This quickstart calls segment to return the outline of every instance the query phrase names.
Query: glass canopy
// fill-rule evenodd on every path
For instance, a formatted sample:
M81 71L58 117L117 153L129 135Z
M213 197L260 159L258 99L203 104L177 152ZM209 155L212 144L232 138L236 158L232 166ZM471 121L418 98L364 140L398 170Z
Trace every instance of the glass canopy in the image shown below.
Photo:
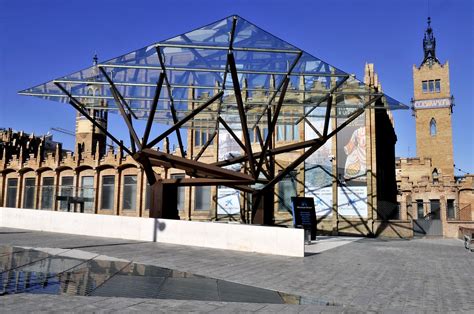
M316 116L319 111L314 108L325 107L329 95L334 96L332 116L344 117L355 109L370 106L393 109L404 109L408 107L364 84L352 76L284 41L238 16L230 16L224 19L172 38L155 43L140 49L45 83L19 92L23 95L29 95L60 102L69 102L73 96L86 108L117 112L119 108L116 103L117 93L136 119L147 119L155 96L160 73L164 73L165 81L160 93L154 121L158 123L173 125L222 90L220 98L181 125L185 128L215 127L219 117L229 122L240 121L234 86L229 67L229 52L233 55L249 129L267 122L266 110L275 106L280 96L284 80L289 77L289 83L278 120L278 124L294 124L303 121L304 117ZM375 97L380 97L381 101L370 103ZM233 123L237 128L240 124Z

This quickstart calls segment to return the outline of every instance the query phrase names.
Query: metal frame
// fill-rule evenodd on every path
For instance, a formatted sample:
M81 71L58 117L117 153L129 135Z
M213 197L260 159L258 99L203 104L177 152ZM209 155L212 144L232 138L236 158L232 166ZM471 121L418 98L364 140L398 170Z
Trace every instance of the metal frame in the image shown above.
M371 104L381 99L384 95L368 88L345 91L341 89L351 76L334 70L321 72L323 66L329 66L318 59L321 63L314 73L303 70L294 71L303 56L303 51L295 49L261 48L255 47L234 47L238 18L234 17L230 28L228 46L218 45L194 44L185 34L180 37L189 43L159 43L149 46L145 54L147 58L156 54L156 60L149 64L118 64L108 63L94 64L104 78L74 79L61 78L51 82L61 90L52 89L50 94L26 91L20 93L27 95L36 95L66 98L74 108L111 139L125 152L133 157L144 169L148 182L152 185L156 183L177 186L225 185L248 193L265 200L276 183L302 163L333 136L361 114ZM217 138L221 127L225 128L246 155L210 163L199 161L212 142ZM98 123L88 112L93 109L102 110L118 110L129 132L131 145L130 149ZM303 121L316 132L318 138L275 147L275 133L277 123L297 125ZM353 95L370 98L364 105L355 105L356 110L350 114L345 122L330 132L329 127L337 105L334 100L337 95ZM180 130L185 127L191 130L202 128L201 122L212 132L195 156L187 156ZM114 81L114 76L107 72L106 68L153 70L153 77L159 72L157 82L147 81L149 72L142 74L141 82L126 82L131 71L124 71L122 81ZM291 79L296 76L330 79L322 90L289 89ZM185 66L165 66L167 48L179 48L191 52L194 59ZM241 51L277 55L276 59L269 58L261 61L252 54L246 56L248 62L258 65L265 64L259 69L240 68L236 63L235 53ZM153 146L164 140L174 132L177 136L180 156L154 150ZM71 91L80 84L94 84L109 88L111 94L93 95L76 95ZM275 156L305 149L285 170L275 174ZM153 167L175 168L183 170L190 178L172 179L161 178L154 172ZM168 112L171 117L171 126L153 139L149 137L154 122L170 122L156 113ZM190 89L193 95L195 90L208 90L212 93L209 97L183 99L172 92L182 88ZM323 130L317 130L307 119L317 107L325 107ZM81 99L95 99L114 100L115 106L108 107L92 106L81 103ZM237 118L242 134L241 139L230 126L224 114L225 110ZM263 75L266 88L261 85L247 86L245 75ZM141 138L135 129L132 120L145 117L148 112L146 126ZM303 93L312 97L309 102L287 101L288 94ZM248 91L269 93L268 99L258 102L246 97ZM248 132L256 130L260 151L255 151ZM272 62L286 62L282 67L287 71L267 71ZM233 171L225 168L236 163L244 163L243 171ZM210 54L217 59L206 60L203 50L215 50L218 54ZM284 112L284 107L300 108L301 112L288 114ZM198 76L208 72L215 85L209 79L198 81ZM173 71L188 72L175 81ZM158 108L160 102L169 102L169 110ZM133 94L133 88L147 87L141 93ZM143 101L143 108L133 106L133 101ZM260 134L264 122L269 132L265 135ZM275 75L284 76L276 88ZM229 73L232 81L232 87L225 86ZM192 86L188 82L191 77L199 84ZM177 103L186 103L187 109L179 108ZM161 95L164 84L167 96ZM262 188L256 188L256 183L264 184ZM277 54L292 54L290 58ZM143 111L143 116L137 115L137 111ZM241 87L240 76L244 76ZM284 118L292 118L290 123Z

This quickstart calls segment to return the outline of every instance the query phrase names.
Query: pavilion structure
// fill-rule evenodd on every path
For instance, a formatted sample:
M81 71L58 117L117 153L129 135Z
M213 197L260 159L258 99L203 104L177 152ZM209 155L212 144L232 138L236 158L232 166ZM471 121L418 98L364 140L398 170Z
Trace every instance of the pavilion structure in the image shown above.
M271 224L273 215L273 189L276 184L342 129L363 113L366 108L389 109L407 108L403 104L357 80L354 76L342 71L265 31L244 19L234 15L194 30L103 62L97 62L93 66L22 91L19 93L69 104L143 166L148 180L153 189L153 207L150 213L152 217L177 218L175 194L178 186L228 186L252 194L252 223ZM212 163L201 162L200 157L218 134L219 129L226 129L243 152ZM315 138L276 147L274 134L278 124L308 124L318 134ZM130 146L126 147L122 140L98 123L94 114L97 110L117 113L121 115L130 137ZM196 156L187 156L183 138L184 132L201 128L212 131ZM298 150L305 151L281 172L275 173L275 156ZM188 175L183 179L165 179L155 174L153 167L178 168ZM153 148L171 135L176 136L180 153L173 154ZM286 96L316 85L301 104L288 100ZM309 122L311 116L322 111L316 108L324 108L324 128L318 129ZM156 123L169 126L161 134L150 136ZM255 130L260 143L258 149L251 145L250 130ZM252 101L253 93L269 95L268 102ZM134 123L138 120L146 120L143 134L138 134ZM334 128L330 126L333 118L345 118L345 122Z

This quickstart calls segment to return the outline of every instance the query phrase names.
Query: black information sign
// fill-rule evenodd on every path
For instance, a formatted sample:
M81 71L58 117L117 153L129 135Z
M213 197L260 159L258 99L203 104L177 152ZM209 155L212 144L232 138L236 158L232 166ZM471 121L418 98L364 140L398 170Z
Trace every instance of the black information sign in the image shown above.
M299 228L303 228L311 231L311 240L316 240L316 219L314 202L314 198L298 197L291 197L292 205L293 217L293 221L294 227Z

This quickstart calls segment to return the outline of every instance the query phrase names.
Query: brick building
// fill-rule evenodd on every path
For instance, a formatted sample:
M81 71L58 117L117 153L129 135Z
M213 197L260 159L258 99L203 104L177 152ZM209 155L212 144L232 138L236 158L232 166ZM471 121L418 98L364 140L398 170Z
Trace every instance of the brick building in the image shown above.
M0 201L3 206L105 214L148 217L151 192L142 168L135 160L120 149L106 148L106 136L81 115L77 113L75 135L75 152L63 151L61 145L43 137L21 135L31 140L13 142L9 139L20 135L10 130L3 132L14 135L4 136L5 152L0 159ZM362 116L350 124L346 132L335 137L319 152L276 185L274 200L275 204L275 224L291 225L291 196L312 196L316 199L318 214L318 228L327 233L368 235L376 233L381 221L392 217L396 211L396 190L394 174L394 147L396 139L390 110L367 109ZM179 187L178 192L178 208L181 219L198 220L248 221L250 207L248 194L224 187L199 186L195 187ZM234 149L227 147L225 130L220 130L202 155L200 151L213 132L202 128L188 130L187 142L188 152L193 159L199 154L202 161L215 162ZM315 135L313 128L323 121L315 115L308 123L292 124L291 112L277 126L274 140L277 146L303 140ZM290 86L288 100L300 104L319 88L315 81L309 88L305 87L305 79L300 77L298 87ZM356 145L363 145L352 152L363 159L351 161L361 170L347 177L347 147L351 141ZM366 64L364 82L375 90L381 90L381 86L372 64ZM280 171L305 151L301 150L281 155L276 161L276 172ZM153 167L164 178L178 179L186 177L185 173L179 170ZM90 114L107 128L107 111L99 109L106 103L102 103L90 110ZM253 101L268 101L268 95L255 93L251 96ZM255 148L259 147L259 135L255 130L250 136ZM91 84L88 88L93 95L96 88ZM333 128L344 120L333 120ZM209 95L203 94L195 99L205 99ZM294 107L295 115L300 114L298 107ZM355 80L354 89L359 85ZM167 144L164 149L170 151Z
M274 207L271 224L292 225L291 196L314 197L319 230L325 233L338 234L410 236L423 223L435 224L434 219L425 220L426 213L440 221L446 221L453 211L460 212L459 204L472 203L472 177L454 181L452 162L451 119L452 101L449 88L449 66L441 64L435 56L435 40L429 26L424 39L425 57L420 67L414 67L415 92L414 105L420 158L395 160L396 137L386 95L381 94L381 86L372 64L365 65L364 84L346 73L342 90L337 90L338 82L335 74L338 70L305 53L302 68L288 79L289 85L280 116L271 140L278 147L315 139L324 127L326 108L330 119L329 132L344 124L348 116L358 109L367 95L380 94L375 103L331 138L302 163L276 183L271 198ZM63 152L58 144L53 151L36 150L28 155L22 146L14 153L5 153L0 160L0 203L4 206L56 210L72 210L103 214L149 217L151 191L142 165L122 148L117 150L107 149L103 130L107 128L108 110L116 110L105 79L100 77L99 66L95 58L93 66L76 74L26 90L26 94L64 102L66 97L58 95L57 84L70 84L89 116L94 118L96 126L79 113L76 118L76 139L75 152ZM177 207L181 219L232 221L247 223L251 221L252 194L222 186L197 185L177 187ZM180 147L181 157L209 164L215 164L245 154L242 142L247 142L240 126L224 114L220 116L235 128L233 136L223 127L214 127L208 116L192 120L186 127L186 152ZM149 83L158 70L154 45L113 60L103 67L118 67L114 75L119 79L120 91L132 101L140 102L134 110L146 119L145 103L150 101L154 85ZM279 72L265 71L252 80L255 70L250 68L241 85L243 102L251 109L271 102L271 96L276 88ZM178 84L181 116L218 93L219 85L213 75L191 76L191 72L182 74L186 79L205 80L202 86ZM243 33L238 38L246 43L258 39L269 45L287 45L239 17L229 18L215 23L216 29L205 27L203 31L211 33L211 42L228 31L222 26L237 20L253 31ZM169 51L169 61L194 67L198 72L210 62L195 52L196 47L172 41ZM303 148L279 154L275 159L274 166L264 165L267 175L273 176L284 172L290 164L309 150ZM248 128L248 138L254 152L263 148L262 139L269 134L264 123L256 123L256 127ZM189 173L170 167L154 166L152 170L162 179L189 179ZM227 91L222 98L222 104L236 104L235 91ZM423 204L423 221L419 220L413 208L419 199ZM169 113L162 109L156 121L172 123ZM225 65L225 58L220 57L221 46L212 62ZM266 46L249 48L259 53L268 53ZM237 173L246 167L245 163L231 165ZM142 78L147 82L126 81L137 77ZM451 219L467 216L466 210ZM213 74L226 68L215 66ZM162 149L168 154L170 150L167 144ZM322 77L307 71L309 67ZM146 61L156 65L141 65ZM433 194L421 195L422 190ZM441 151L432 149L442 145ZM332 106L325 103L329 98Z
M420 66L413 65L413 82L414 86L413 109L416 126L417 158L400 158L396 163L399 197L402 219L408 219L413 220L413 229L416 235L441 235L453 237L457 236L459 226L472 226L474 218L474 175L468 175L461 177L454 177L454 167L452 133L452 116L454 100L450 90L449 62L441 63L436 54L436 40L428 17L428 25L423 39L424 57Z

